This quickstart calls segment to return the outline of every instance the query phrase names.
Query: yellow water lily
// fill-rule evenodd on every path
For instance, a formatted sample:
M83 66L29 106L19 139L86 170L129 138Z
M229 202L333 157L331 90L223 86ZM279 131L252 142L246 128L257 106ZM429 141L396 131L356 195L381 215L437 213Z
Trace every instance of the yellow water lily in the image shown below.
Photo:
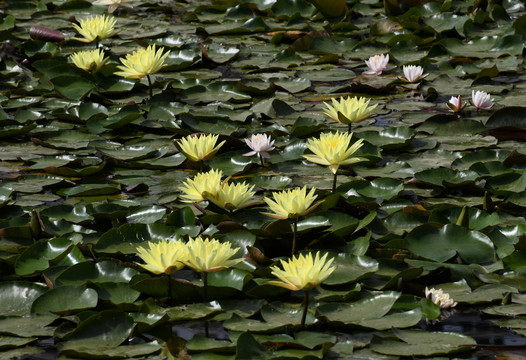
M93 50L81 51L75 53L70 56L71 61L79 68L89 72L95 72L99 70L107 61L109 57L104 58L104 53L102 49L97 49Z
M349 165L366 159L355 157L351 157L363 144L363 139L360 139L350 146L350 143L353 133L343 133L338 132L334 133L322 133L319 139L315 138L308 139L307 148L315 154L307 154L302 156L309 161L322 165L327 165L333 174L336 173L340 165Z
M335 258L327 259L327 253L321 259L318 251L313 259L312 253L309 253L305 256L302 254L287 261L280 260L283 271L277 266L271 266L272 273L281 281L268 281L269 284L286 288L293 291L306 290L311 290L325 280L337 267L331 265Z
M366 159L355 157L351 157L363 144L363 139L360 139L350 146L351 140L353 133L345 133L335 132L337 133L321 134L319 139L311 138L307 141L307 148L315 154L301 155L306 159L314 163L322 165L327 165L334 175L340 166L341 165L350 165Z
M304 328L307 313L309 296L309 291L321 283L328 278L337 267L331 265L335 258L327 259L327 254L320 258L320 254L318 251L314 259L311 252L305 256L302 254L287 261L280 260L283 270L276 266L271 266L272 274L277 277L280 281L270 281L267 283L294 291L304 290L304 295L303 312L301 322L301 327Z
M328 166L334 176L332 190L335 191L337 178L337 171L340 165L349 165L366 159L363 158L353 157L352 156L363 144L363 139L360 139L350 146L350 143L353 133L342 133L338 132L334 133L322 133L319 139L315 138L308 139L307 148L315 154L307 154L302 156L309 161L319 164Z
M206 160L212 157L220 148L226 141L222 141L219 145L216 146L217 141L219 136L211 134L202 134L198 135L191 135L181 139L177 142L181 150L186 157L191 160L196 162Z
M123 65L116 66L122 71L115 72L115 74L126 78L140 78L157 73L164 65L164 61L169 56L170 51L164 52L164 48L162 47L157 50L155 45L151 45L146 48L141 48L132 52L131 54L127 54L125 58L121 58L120 60Z
M155 274L159 274L163 273L168 274L173 274L173 273L185 266L183 262L187 260L188 254L187 248L185 244L179 241L163 240L156 242L147 242L147 248L139 246L137 249L138 256L147 264L137 264L145 269Z
M183 202L187 202L194 203L203 201L211 197L216 197L221 187L221 178L223 174L221 170L215 170L213 169L204 173L199 173L192 179L183 182L183 186L179 187L179 190L183 193L181 196Z
M85 38L71 38L79 41L88 43L96 40L99 41L114 35L114 27L116 23L116 19L111 16L101 15L103 16L91 16L85 19L78 21L80 25L74 24L72 25L78 33Z
M279 219L297 219L298 217L306 215L313 210L312 204L317 197L315 194L316 189L314 187L307 195L307 187L305 186L302 188L296 188L273 193L273 200L264 196L264 200L274 214L268 213L264 213L267 215Z
M216 196L209 199L217 205L228 210L232 210L242 208L244 204L248 202L255 194L254 190L253 192L254 185L250 186L244 182L235 184L223 183L220 188Z
M292 254L294 254L296 249L297 227L298 218L308 214L315 209L320 202L314 205L312 205L317 196L315 193L316 189L313 187L307 195L306 187L287 190L278 193L274 192L273 195L274 200L264 197L264 200L274 213L262 213L268 216L279 219L291 219L293 224Z
M243 258L230 259L238 252L239 248L232 248L229 242L222 243L215 239L206 239L204 240L199 236L189 240L186 244L188 251L188 257L184 262L187 266L200 273L207 273L214 272L231 267L243 261Z
M323 103L327 108L322 110L326 115L337 122L349 125L349 131L350 133L351 124L363 121L372 116L374 111L379 104L368 106L371 100L361 97L348 97L345 99L344 97L340 97L339 101L334 98L332 100L332 105L326 102Z

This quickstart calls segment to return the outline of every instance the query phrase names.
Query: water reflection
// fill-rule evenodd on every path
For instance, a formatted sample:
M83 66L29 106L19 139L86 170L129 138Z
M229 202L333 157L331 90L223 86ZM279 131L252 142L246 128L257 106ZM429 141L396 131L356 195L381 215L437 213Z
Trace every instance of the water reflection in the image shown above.
M474 338L478 344L485 345L496 345L500 348L479 348L476 352L472 353L467 357L458 357L471 360L485 360L495 358L494 356L506 354L504 358L508 358L515 355L518 359L526 353L526 337L513 332L507 328L502 328L496 325L488 318L481 317L480 312L475 310L466 310L460 311L457 309L452 315L439 322L422 322L419 324L420 328L429 331L454 332ZM525 346L518 350L517 346ZM504 346L510 346L508 349Z

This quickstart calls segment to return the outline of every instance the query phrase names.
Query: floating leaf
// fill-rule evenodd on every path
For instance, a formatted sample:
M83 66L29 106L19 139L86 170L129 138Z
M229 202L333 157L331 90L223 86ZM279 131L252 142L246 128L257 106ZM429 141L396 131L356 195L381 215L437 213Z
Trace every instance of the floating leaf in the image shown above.
M15 271L20 275L29 275L39 271L46 270L52 262L57 262L66 256L73 249L74 245L72 241L61 238L55 238L47 241L38 242L26 250L17 260L15 267ZM76 259L72 262L75 263Z
M453 257L457 253L469 263L484 263L493 261L495 253L493 244L489 238L482 233L476 231L472 231L454 224L447 224L439 230L429 225L423 225L416 228L407 235L406 242L408 249L423 257L441 262L445 261Z
M0 316L17 316L26 315L30 313L32 302L49 289L45 286L37 283L16 281L11 281L9 282L4 282L0 284L0 299L3 305L0 311Z
M473 338L463 335L453 333L429 332L418 330L399 330L395 329L393 333L402 341L397 341L375 337L371 345L371 349L376 352L383 354L402 356L425 356L447 354L454 352L471 350L477 343Z
M39 313L43 314L51 312L52 313L64 313L75 310L81 310L90 308L94 308L97 304L97 293L95 290L79 286L62 286L53 289L41 295L33 302L31 310L32 313Z

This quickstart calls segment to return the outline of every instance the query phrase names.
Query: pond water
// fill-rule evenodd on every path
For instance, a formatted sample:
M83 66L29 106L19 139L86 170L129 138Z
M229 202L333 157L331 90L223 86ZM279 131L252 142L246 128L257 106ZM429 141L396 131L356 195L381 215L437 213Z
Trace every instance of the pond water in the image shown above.
M516 355L518 359L526 355L526 337L516 333L506 328L501 327L493 323L488 317L484 317L478 310L463 310L461 311L456 311L446 319L439 322L420 322L419 327L426 330L433 331L454 332L473 337L479 345L495 345L495 348L487 347L481 347L472 354L461 358L472 360L486 360L502 354L506 356Z

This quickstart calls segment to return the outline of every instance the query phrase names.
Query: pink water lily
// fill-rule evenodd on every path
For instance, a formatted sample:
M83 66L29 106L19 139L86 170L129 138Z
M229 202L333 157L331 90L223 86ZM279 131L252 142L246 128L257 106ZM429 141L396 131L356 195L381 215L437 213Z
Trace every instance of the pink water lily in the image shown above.
M490 96L489 94L483 91L477 91L473 90L472 93L472 98L471 102L473 106L477 108L477 111L482 109L483 110L488 110L494 105L494 101Z
M371 75L375 74L376 75L381 75L384 70L386 70L389 60L389 54L383 55L385 54L380 54L382 55L376 55L371 57L367 60L365 62L367 66L368 66L370 70L364 71L363 74Z
M447 105L450 109L450 111L457 113L461 112L466 105L462 100L461 96L460 95L457 97L451 97Z
M252 135L251 139L245 139L246 144L252 149L252 151L242 155L245 156L251 156L257 154L261 154L262 157L266 158L270 158L268 152L274 150L274 140L271 141L271 137L265 134L256 134Z
M249 139L245 139L246 144L253 150L247 153L243 154L243 156L247 156L258 155L260 159L261 165L264 166L263 157L268 159L271 157L267 152L274 150L274 140L271 140L271 137L265 134L255 134Z

